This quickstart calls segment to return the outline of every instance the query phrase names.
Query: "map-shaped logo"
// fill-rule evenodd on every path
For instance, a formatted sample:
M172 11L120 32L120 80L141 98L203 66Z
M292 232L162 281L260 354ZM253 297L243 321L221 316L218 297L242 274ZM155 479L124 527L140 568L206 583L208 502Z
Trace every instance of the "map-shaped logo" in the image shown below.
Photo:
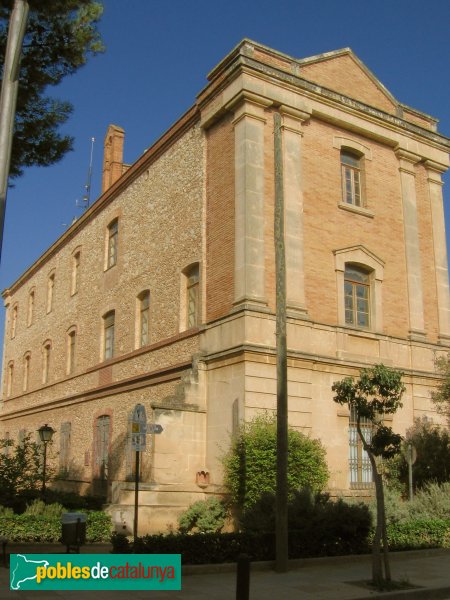
M21 584L27 581L36 579L37 575L36 568L39 566L47 567L50 563L45 560L41 560L37 561L28 559L25 555L17 554L16 557L16 565L11 565L10 588L13 590L21 590Z

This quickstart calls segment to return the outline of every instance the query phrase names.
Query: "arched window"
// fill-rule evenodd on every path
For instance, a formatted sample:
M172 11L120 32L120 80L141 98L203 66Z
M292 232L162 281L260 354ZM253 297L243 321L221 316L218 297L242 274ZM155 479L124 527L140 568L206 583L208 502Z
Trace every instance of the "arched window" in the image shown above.
M75 326L68 331L67 336L67 374L71 374L75 372L76 350L77 333Z
M12 307L11 326L11 338L14 338L16 334L17 326L18 309L18 305L17 303Z
M30 370L31 360L31 354L32 353L28 352L24 355L23 370L23 391L27 391L29 387Z
M51 312L53 308L54 295L55 277L55 273L51 273L48 278L47 283L47 313Z
M186 281L186 323L187 329L194 327L198 325L199 299L199 265L196 263L190 267L188 271L185 273Z
M28 299L28 304L27 325L31 326L33 322L34 318L35 295L35 293L34 289L29 292Z
M50 364L51 352L51 341L47 340L43 345L42 352L42 381L44 384L48 383L49 375Z
M77 293L79 285L79 275L81 256L81 251L78 250L73 254L72 259L72 267L71 290L71 295Z
M119 223L118 219L116 218L108 225L107 232L107 254L106 267L107 269L117 264L118 248L118 239L119 231L118 227Z
M370 328L370 277L368 271L356 265L350 264L346 264L345 268L344 279L345 313L345 323L357 327Z
M114 355L114 348L115 326L115 312L114 310L107 313L103 316L103 329L104 349L103 356L105 360L112 358Z
M8 363L7 374L6 394L8 397L12 395L12 390L14 375L14 363L15 362L11 361Z
M150 294L149 290L145 290L139 294L138 299L138 324L138 347L142 347L149 344L150 307Z
M362 158L354 152L346 149L342 149L340 154L341 158L342 181L343 203L350 204L360 207L364 206L362 190Z

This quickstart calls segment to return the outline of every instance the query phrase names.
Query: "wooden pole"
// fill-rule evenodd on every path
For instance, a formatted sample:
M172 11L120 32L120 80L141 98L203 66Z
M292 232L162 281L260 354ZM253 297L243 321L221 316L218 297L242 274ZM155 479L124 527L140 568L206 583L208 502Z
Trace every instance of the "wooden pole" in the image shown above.
M288 449L287 354L286 327L286 275L284 229L284 204L283 181L282 146L281 115L275 112L274 117L274 149L275 193L274 235L275 249L276 277L276 341L277 363L277 453L276 508L276 572L284 572L288 571L288 515L287 504L288 500L287 483Z

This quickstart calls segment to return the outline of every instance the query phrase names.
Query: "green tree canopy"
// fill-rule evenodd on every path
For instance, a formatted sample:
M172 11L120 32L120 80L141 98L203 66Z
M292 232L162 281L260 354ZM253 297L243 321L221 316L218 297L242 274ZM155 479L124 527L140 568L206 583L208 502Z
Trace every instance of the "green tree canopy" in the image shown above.
M29 0L30 10L28 24L23 47L14 137L12 151L10 177L16 177L22 174L24 166L48 166L58 161L72 148L73 138L59 133L59 127L66 122L73 108L69 102L46 96L48 86L55 86L66 76L75 73L79 67L85 64L89 56L104 50L97 25L104 8L99 2L92 0ZM0 62L4 64L8 26L14 0L0 0Z
M257 416L251 421L243 425L232 441L231 447L224 457L225 483L230 493L232 503L241 512L255 504L264 493L270 492L274 493L276 488L276 451L277 431L275 418L264 414ZM312 439L290 427L288 431L288 486L291 498L294 491L307 486L313 491L320 491L325 487L329 474L326 461L326 452L320 441Z

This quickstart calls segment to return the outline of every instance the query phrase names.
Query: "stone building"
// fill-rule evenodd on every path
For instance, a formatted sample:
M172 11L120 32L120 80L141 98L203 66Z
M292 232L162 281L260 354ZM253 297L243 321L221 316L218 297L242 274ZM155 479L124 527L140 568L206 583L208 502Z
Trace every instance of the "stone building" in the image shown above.
M262 410L274 410L276 402L274 212L274 116L280 114L286 231L289 418L291 425L324 442L331 475L328 486L332 493L367 494L372 477L356 440L350 414L332 401L331 383L347 375L357 376L361 367L380 362L403 370L406 389L403 409L393 417L393 428L403 434L417 416L434 415L429 391L436 385L435 358L447 352L450 342L450 311L441 174L448 168L450 140L437 132L436 119L398 102L349 48L299 60L245 39L208 75L208 83L189 110L130 167L123 164L124 130L112 125L106 135L102 195L3 295L7 311L3 365L3 407L0 413L0 433L15 440L47 423L56 430L52 452L62 486L109 494L118 526L132 524L134 454L130 443L132 410L138 402L145 406L149 422L163 426L162 434L151 434L142 460L141 527L164 530L181 508L222 488L220 456L238 425Z

